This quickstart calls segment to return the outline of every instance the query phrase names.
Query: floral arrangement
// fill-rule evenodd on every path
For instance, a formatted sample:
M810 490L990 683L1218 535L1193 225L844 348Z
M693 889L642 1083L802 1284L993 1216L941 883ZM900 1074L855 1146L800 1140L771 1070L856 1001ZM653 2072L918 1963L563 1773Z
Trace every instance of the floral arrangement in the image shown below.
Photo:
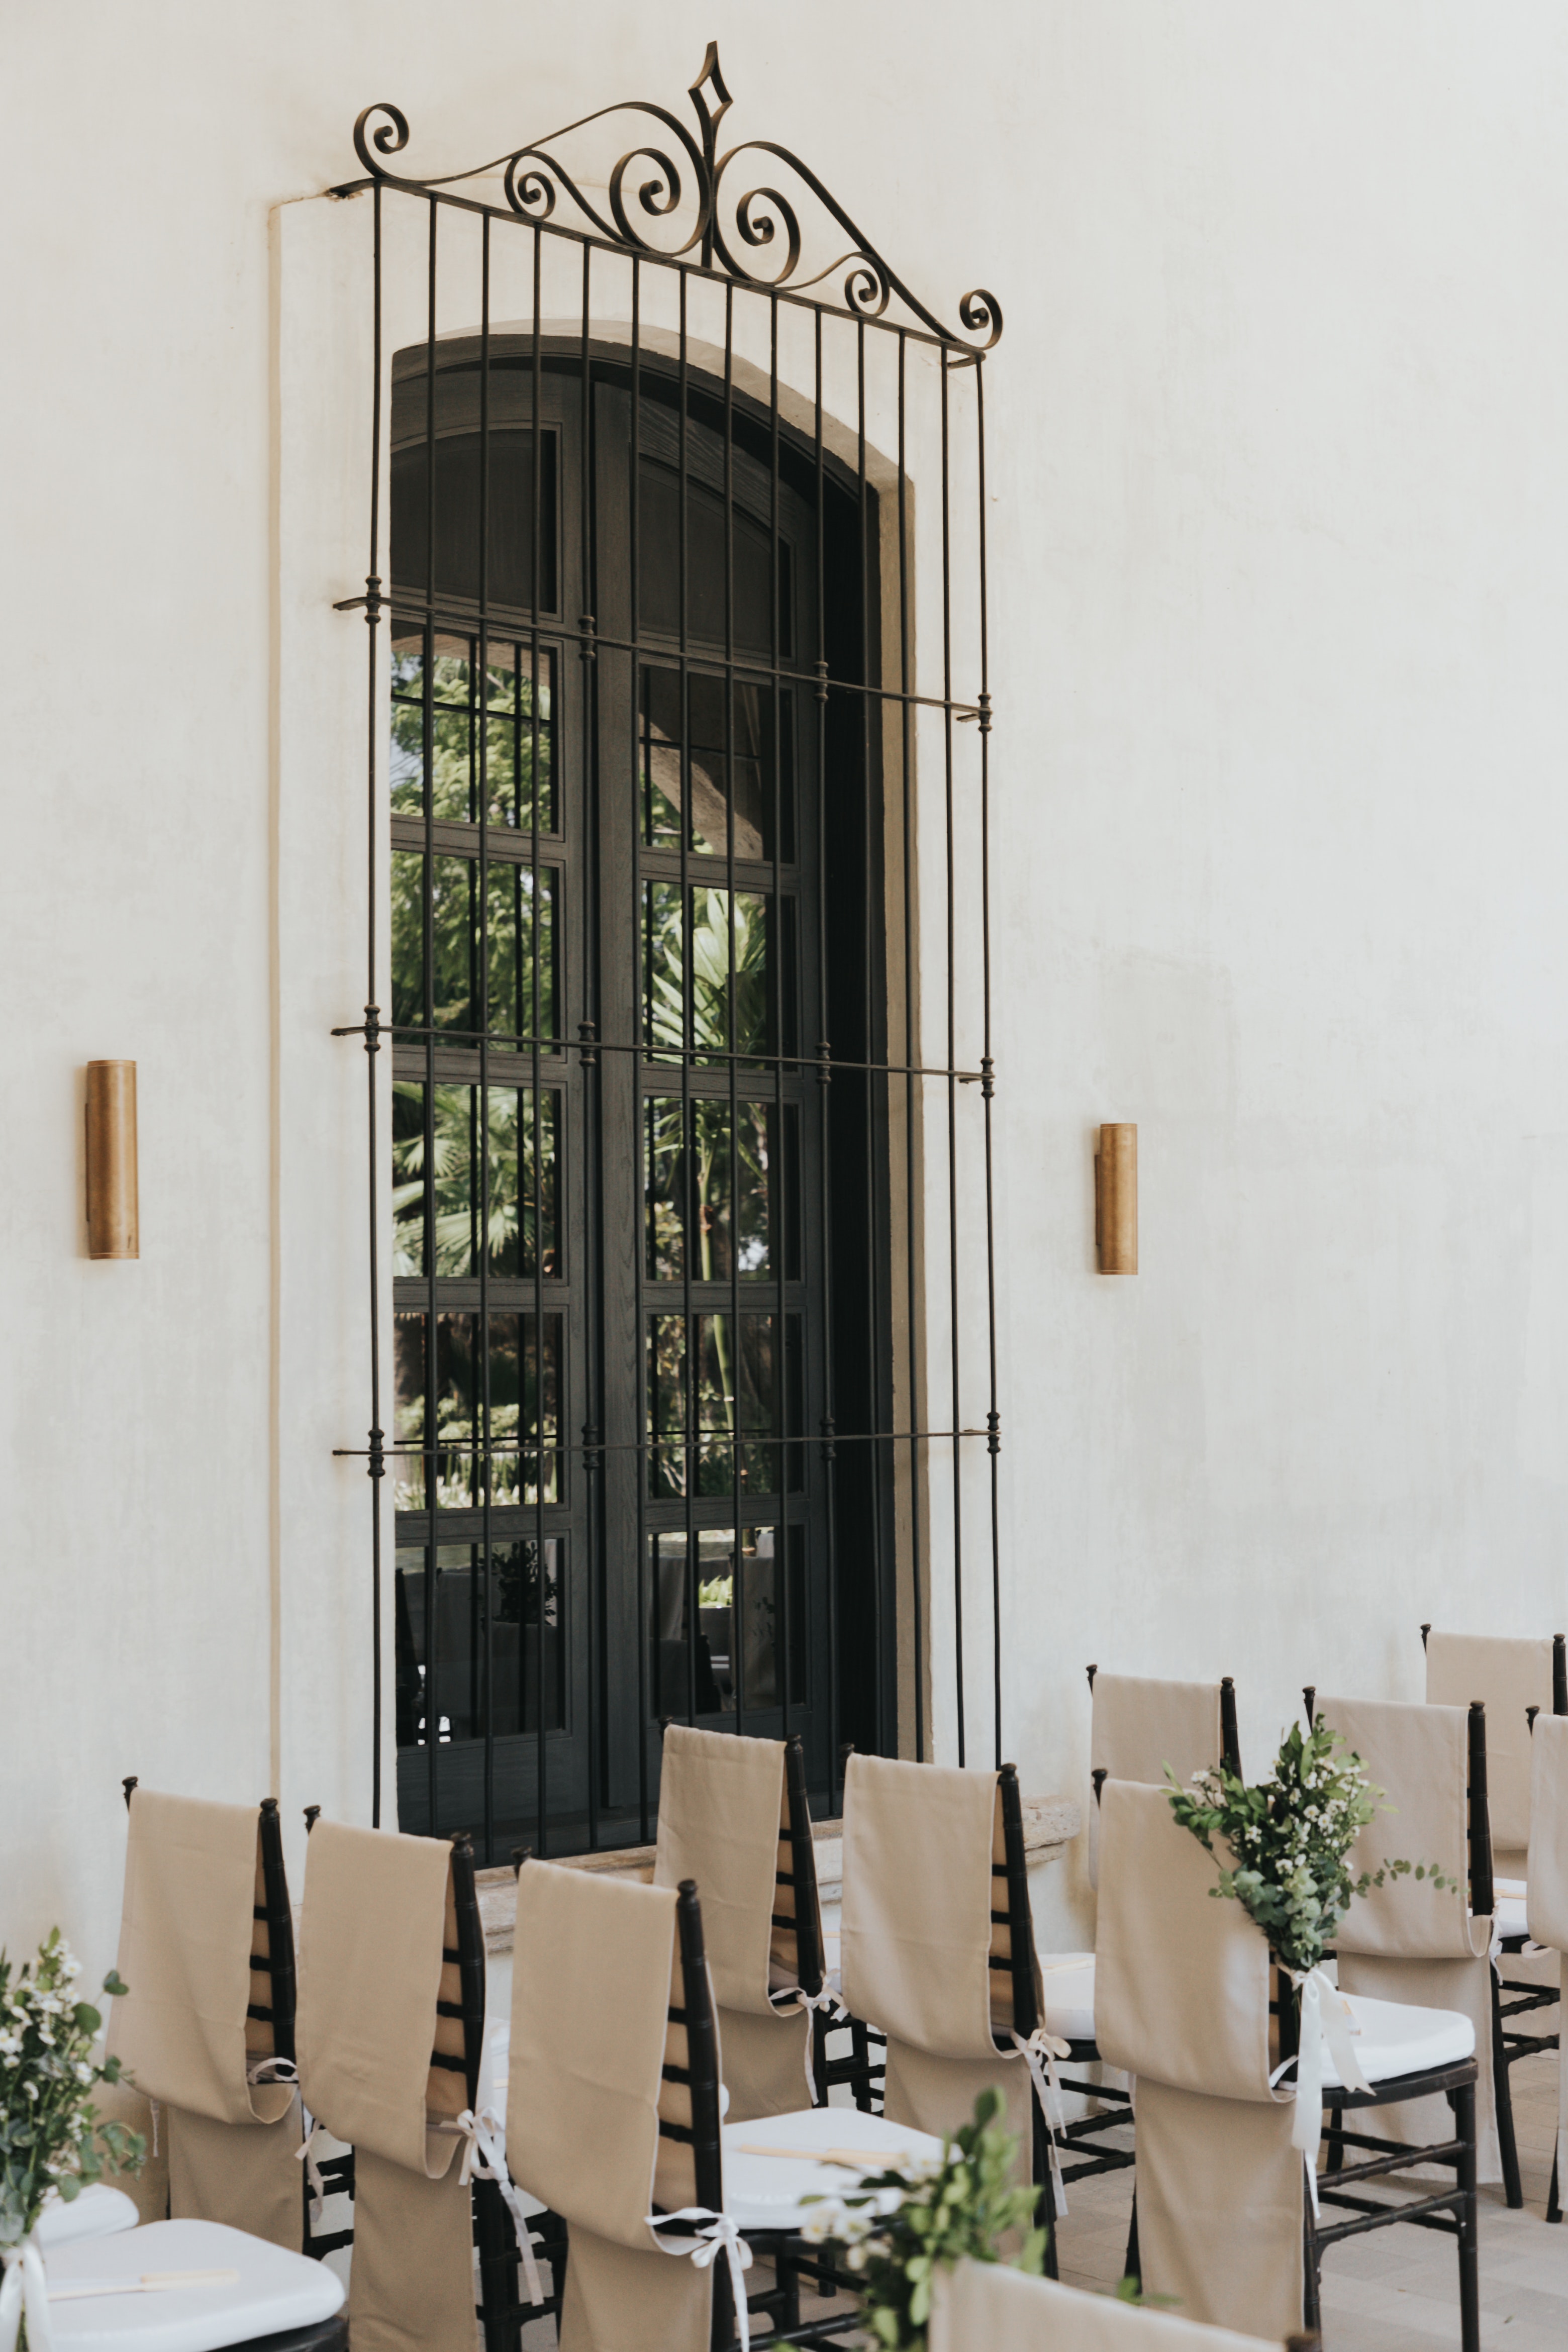
M862 2299L859 2319L875 2345L889 2352L924 2352L934 2272L964 2257L996 2263L999 2242L1012 2231L1025 2232L1016 2266L1037 2276L1042 2270L1047 2231L1033 2224L1039 2191L1013 2182L1017 2139L995 2126L1003 2105L999 2092L987 2088L976 2101L973 2121L944 2143L942 2156L863 2176L856 2191L837 2199L811 2200L820 2208L802 2231L812 2242L843 2247L843 2267L855 2276Z
M55 1928L40 1948L36 1960L16 1969L0 1950L0 2248L16 2248L31 2235L51 2189L68 2203L106 2171L135 2172L145 2159L145 2140L121 2123L100 2122L91 2098L97 2084L121 2081L121 2061L94 2053L103 2021L98 2008L75 1995L80 1965ZM102 1984L104 1992L118 1997L128 1990L112 1969Z
M1225 1768L1196 1773L1189 1789L1180 1788L1167 1768L1172 1813L1212 1853L1216 1834L1229 1843L1236 1866L1222 1868L1211 1895L1238 1900L1262 1930L1280 1961L1299 1975L1317 1968L1354 1900L1394 1877L1412 1874L1446 1889L1458 1885L1432 1865L1394 1859L1352 1878L1346 1859L1362 1831L1375 1819L1384 1791L1373 1785L1362 1762L1331 1727L1320 1723L1304 1735L1299 1724L1291 1727L1267 1781L1250 1787Z

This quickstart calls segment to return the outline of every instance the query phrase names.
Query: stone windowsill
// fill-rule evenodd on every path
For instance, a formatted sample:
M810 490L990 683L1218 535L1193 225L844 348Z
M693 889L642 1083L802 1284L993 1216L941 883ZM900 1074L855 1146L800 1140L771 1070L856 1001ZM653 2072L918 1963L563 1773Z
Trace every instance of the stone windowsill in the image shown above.
M1056 1861L1083 1825L1078 1803L1058 1795L1023 1800L1026 1848L1030 1869ZM477 1873L478 1892L488 1952L503 1956L512 1949L515 1910L515 1872L507 1866ZM647 1883L651 1877L655 1848L645 1845L563 1859L563 1866ZM835 1821L814 1823L820 1897L826 1903L837 1903L840 1897L842 1869L842 1822Z

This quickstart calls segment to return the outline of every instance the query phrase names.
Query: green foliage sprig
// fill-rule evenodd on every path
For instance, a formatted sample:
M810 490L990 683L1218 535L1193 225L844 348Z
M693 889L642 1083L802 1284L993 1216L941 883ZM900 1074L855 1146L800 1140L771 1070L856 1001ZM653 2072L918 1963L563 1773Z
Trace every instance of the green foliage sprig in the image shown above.
M1038 2190L1013 2180L1018 2140L995 2124L1004 2104L997 2090L986 2089L976 2101L973 2121L943 2143L942 2155L862 2177L857 2191L834 2200L806 2200L820 2208L802 2233L816 2242L831 2242L844 2248L843 2266L854 2275L863 2301L859 2316L875 2345L888 2352L921 2352L927 2344L933 2274L964 2257L997 2263L1000 2242L1013 2231L1025 2233L1016 2266L1036 2276L1041 2273L1047 2232L1034 2223Z
M1319 1964L1354 1901L1394 1877L1410 1875L1447 1890L1458 1885L1432 1864L1385 1859L1380 1868L1352 1877L1346 1858L1363 1830L1376 1818L1384 1791L1372 1784L1363 1764L1332 1727L1321 1722L1306 1734L1295 1724L1282 1743L1269 1779L1252 1787L1224 1768L1198 1773L1184 1790L1165 1768L1173 1818L1213 1853L1215 1837L1224 1837L1236 1858L1234 1867L1222 1867L1212 1896L1239 1900L1286 1966L1303 1973Z
M37 1960L16 1970L6 1953L0 1951L0 2245L16 2245L32 2232L52 2188L68 2203L105 2171L137 2172L145 2158L145 2139L121 2124L100 2121L90 2096L97 2084L121 2080L121 2061L98 2055L93 2046L103 2021L98 2008L76 1997L74 1987L81 1968L56 1928L39 1948ZM128 1990L112 1969L102 1983L105 1993L120 1997Z

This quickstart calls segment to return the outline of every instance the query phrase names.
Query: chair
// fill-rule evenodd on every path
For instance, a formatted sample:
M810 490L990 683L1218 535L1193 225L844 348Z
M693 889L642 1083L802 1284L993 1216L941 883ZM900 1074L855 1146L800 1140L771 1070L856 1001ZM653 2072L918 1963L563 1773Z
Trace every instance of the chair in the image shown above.
M50 2326L58 2352L217 2352L220 2347L252 2352L343 2352L348 2338L339 2313L345 2294L342 2282L326 2266L224 2225L186 2219L146 2224L117 2236L78 2241L47 2253ZM111 2282L135 2283L150 2273L207 2270L229 2274L208 2282L116 2294L101 2292Z
M476 2112L485 2028L484 1954L470 1843L461 1832L449 1843L311 1821L302 1916L298 2030L302 2092L316 2123L353 2147L352 2163L330 2159L335 2185L353 2184L354 2229L314 2242L312 2252L353 2241L348 2319L356 2352L423 2352L423 2347L472 2344L476 2318L472 2257L479 2244L484 2337L491 2352L513 2341L521 2320L552 2305L517 2303L513 2280L521 2254L498 2200L512 2197L510 2180L482 2178L500 2151Z
M798 2236L811 2193L841 2194L851 2176L824 2159L851 2147L872 2170L897 2155L939 2155L939 2144L924 2135L847 2108L823 2108L721 2126L721 2049L697 1888L643 1885L528 1860L518 1877L506 2151L516 2182L567 2221L570 2237L560 2337L563 2352L616 2352L644 2344L665 2352L703 2352L737 2344L751 2314L766 2312L775 2325L768 2343L824 2342L856 2330L856 2313L800 2327L798 2275L817 2253ZM748 2299L741 2275L754 2249L774 2263L775 2288ZM668 2217L656 2234L649 2218Z
M1568 1716L1568 1641L1562 1633L1546 1640L1450 1635L1423 1624L1428 1704L1463 1705L1479 1698L1487 1707L1488 1797L1492 1842L1495 1893L1492 2053L1499 2140L1507 2202L1517 2210L1523 2202L1511 2105L1510 2070L1521 2059L1557 2049L1558 2035L1522 2032L1517 2020L1559 2003L1560 1972L1555 1953L1526 1951L1526 1864L1531 1829L1531 1749L1528 1730L1536 1714Z
M852 1755L845 1777L841 1961L842 1997L853 2018L875 2024L886 2037L885 2116L930 2134L949 2134L972 2119L975 2099L987 2087L1001 2095L1005 2126L1018 2136L1021 2163L1039 2186L1053 2168L1042 2062L1055 2057L1041 2039L1043 2000L1030 1913L1020 1796L1015 1767L986 1772Z
M118 1967L130 1990L113 2002L107 2045L155 2109L168 2141L169 2205L173 2218L227 2224L299 2253L305 2228L297 2153L302 2132L294 2064L295 1974L292 1922L275 1799L258 1809L155 1793L127 1780L127 1862Z
M1090 1812L1089 1877L1098 1884L1099 1801L1108 1778L1160 1785L1167 1764L1184 1784L1196 1772L1222 1763L1239 1777L1241 1767L1234 1682L1228 1675L1215 1685L1106 1674L1092 1664L1086 1669L1091 1696L1090 1756L1094 1803ZM1134 2150L1099 2146L1100 2135L1125 2127L1131 2121L1131 2093L1123 2087L1061 2075L1060 2089L1097 2103L1100 2109L1061 2125L1058 2137L1068 2157L1061 2168L1064 2188L1085 2178L1133 2165ZM1095 1961L1093 1953L1040 1955L1046 2032L1068 2043L1069 2063L1085 2066L1100 2061L1094 2028Z
M928 2352L1030 2352L1050 2346L1052 2352L1259 2352L1257 2340L1153 2309L1135 2307L1111 2295L1090 2293L1030 2276L1005 2264L964 2259L949 2270L939 2267L933 2277ZM1310 2337L1288 2338L1293 2352L1308 2352Z
M1409 2218L1458 2235L1462 2352L1478 2352L1479 2339L1475 2177L1475 2034L1467 2016L1356 1997L1351 2003L1357 2056L1369 2089L1349 2092L1324 2052L1322 2100L1344 2142L1365 2144L1342 2129L1342 2112L1442 2093L1456 2119L1439 2141L1379 2155L1318 2184L1320 2199L1354 2208L1353 2221L1323 2226L1309 2208L1300 2137L1319 2137L1311 2108L1296 2113L1294 2086L1278 2084L1277 2069L1289 2063L1294 2011L1270 2008L1270 1956L1263 1936L1237 1903L1213 1899L1216 1861L1173 1819L1165 1793L1139 1784L1109 1782L1104 1791L1097 2022L1105 2057L1137 2077L1137 2269L1147 2292L1175 2297L1184 2316L1277 2341L1318 2321L1317 2273L1323 2249L1340 2239ZM1365 2181L1423 2161L1453 2169L1454 2187L1403 2205L1383 2206L1350 2192Z
M81 2241L123 2233L139 2226L138 2209L132 2197L100 2180L85 2188L68 2203L60 2199L58 2191L51 2192L34 2231L38 2244L45 2253Z
M692 1879L703 1889L704 1938L718 2010L731 2121L741 2122L816 2103L815 2023L825 2007L822 1935L803 1744L798 1735L781 1742L715 1733L671 1723L665 1727L653 1885L671 1889Z
M1568 1948L1568 1717L1556 1713L1536 1717L1532 1727L1532 1790L1528 1870L1528 1931L1536 1943L1560 1958ZM1557 2131L1545 2219L1553 2224L1562 2221L1561 2190L1563 2174L1568 2168L1568 2080L1564 2080L1564 2055L1560 2046Z
M1323 1697L1306 1691L1309 1720L1322 1718L1336 1728L1385 1794L1387 1806L1362 1833L1348 1860L1353 1876L1396 1857L1434 1864L1461 1890L1457 1896L1409 1877L1394 1879L1354 1904L1338 1936L1339 1982L1349 1992L1463 2012L1474 2026L1478 2063L1478 2179L1489 2184L1504 2179L1493 2061L1492 1872L1488 1796L1488 1724L1481 1702L1461 1707ZM1434 2100L1424 2116L1394 2116L1384 2119L1395 2138L1433 2137L1442 2118ZM1340 2155L1331 2137L1329 2169L1337 2171Z

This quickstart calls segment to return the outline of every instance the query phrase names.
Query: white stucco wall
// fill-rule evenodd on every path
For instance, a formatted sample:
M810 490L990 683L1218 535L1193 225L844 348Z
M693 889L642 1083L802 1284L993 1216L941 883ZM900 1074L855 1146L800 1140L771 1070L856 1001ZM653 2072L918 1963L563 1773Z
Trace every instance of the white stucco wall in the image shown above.
M349 215L290 294L295 203L352 173L352 119L377 96L410 112L421 157L463 163L622 95L673 105L717 33L741 134L779 138L815 164L914 286L944 309L978 278L1002 297L1008 331L989 371L1006 1743L1031 1789L1080 1787L1088 1756L1083 1663L1237 1677L1247 1757L1259 1761L1302 1680L1417 1696L1420 1618L1507 1632L1562 1628L1568 1293L1568 930L1558 913L1567 733L1568 297L1563 289L1568 24L1543 0L1499 15L1428 0L1271 9L1058 0L1043 7L604 5L588 20L481 1L436 16L405 0L114 9L65 4L7 16L4 595L9 668L0 922L11 1015L0 1151L0 1379L7 1504L0 1558L0 1937L16 1948L61 1918L95 1971L110 1958L119 1896L119 1780L365 1814L366 1482L330 1449L363 1442L362 1053L325 1033L363 1005L363 628L327 609L363 571L357 484L324 459L311 349L363 334ZM119 1054L141 1066L142 1261L89 1265L80 1221L80 1066ZM1119 1283L1093 1273L1089 1137L1105 1117L1141 1123L1143 1272ZM1064 1940L1086 1917L1071 1869L1047 1874Z

